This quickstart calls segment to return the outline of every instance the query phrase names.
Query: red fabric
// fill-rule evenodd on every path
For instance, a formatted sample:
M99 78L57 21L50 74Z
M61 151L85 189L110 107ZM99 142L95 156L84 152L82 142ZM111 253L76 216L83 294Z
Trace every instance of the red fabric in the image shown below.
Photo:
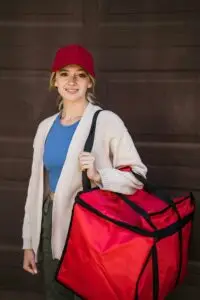
M153 295L153 278L152 249L156 244L158 263L159 287L157 300L163 300L174 287L177 276L180 258L180 254L178 232L157 241L152 237L148 237L119 225L114 224L112 220L119 221L153 233L154 230L142 216L132 209L115 193L95 189L88 192L80 193L74 206L70 229L61 261L60 267L57 273L57 280L64 285L74 291L84 299L91 300L154 300ZM134 194L127 198L137 204L149 214L152 222L158 229L166 228L178 221L177 214L164 202L155 196L148 193L143 190L139 190ZM183 240L182 241L182 249L183 253L180 280L182 281L187 271L188 251L188 247L191 230L192 218L182 229ZM182 218L186 217L194 211L194 205L189 196L185 197L174 198L174 202ZM113 219L108 221L106 217Z
M82 46L74 44L75 45L70 45L60 48L56 53L52 66L52 72L55 72L67 66L67 65L71 65L74 64L79 65L95 78L95 75L93 59L93 58L90 52Z

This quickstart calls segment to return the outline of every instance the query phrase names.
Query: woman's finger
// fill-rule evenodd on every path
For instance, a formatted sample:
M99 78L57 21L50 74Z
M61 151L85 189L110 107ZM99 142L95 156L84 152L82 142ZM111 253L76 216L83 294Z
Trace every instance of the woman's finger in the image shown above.
M23 267L25 271L26 271L34 275L35 274L37 273L37 269L35 265L31 262L27 263L25 263Z
M81 170L85 170L91 168L93 166L90 164L84 164L82 165L81 166Z
M32 274L34 274L34 273L33 269L29 266L24 266L23 269L28 272Z
M82 152L79 156L79 158L93 157L95 156L90 153L86 152Z
M93 163L95 160L92 158L89 158L85 159L80 159L80 163L82 164L87 163Z
M90 152L84 152L84 151L79 154L81 155L92 155L92 153Z

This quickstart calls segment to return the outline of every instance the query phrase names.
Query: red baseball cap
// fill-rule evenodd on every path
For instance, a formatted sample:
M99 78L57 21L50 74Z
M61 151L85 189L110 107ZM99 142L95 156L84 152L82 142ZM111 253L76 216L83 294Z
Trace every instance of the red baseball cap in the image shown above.
M52 72L55 72L63 68L68 65L73 65L71 64L79 65L95 78L94 65L93 58L91 54L88 50L81 46L76 44L71 44L73 45L68 45L61 48L57 51L51 68Z

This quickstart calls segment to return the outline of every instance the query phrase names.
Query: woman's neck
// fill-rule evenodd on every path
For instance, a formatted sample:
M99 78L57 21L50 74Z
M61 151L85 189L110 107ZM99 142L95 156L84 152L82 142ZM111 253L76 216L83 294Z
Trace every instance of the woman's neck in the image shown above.
M71 102L63 101L63 105L62 118L64 120L73 120L75 118L81 118L82 114L83 116L84 111L88 104L88 101L86 100L79 102Z

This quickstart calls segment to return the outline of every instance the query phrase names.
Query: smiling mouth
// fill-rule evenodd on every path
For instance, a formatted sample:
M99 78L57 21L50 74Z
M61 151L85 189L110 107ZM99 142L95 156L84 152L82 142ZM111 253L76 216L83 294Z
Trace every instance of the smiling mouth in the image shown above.
M65 89L66 92L74 94L78 92L78 89Z

